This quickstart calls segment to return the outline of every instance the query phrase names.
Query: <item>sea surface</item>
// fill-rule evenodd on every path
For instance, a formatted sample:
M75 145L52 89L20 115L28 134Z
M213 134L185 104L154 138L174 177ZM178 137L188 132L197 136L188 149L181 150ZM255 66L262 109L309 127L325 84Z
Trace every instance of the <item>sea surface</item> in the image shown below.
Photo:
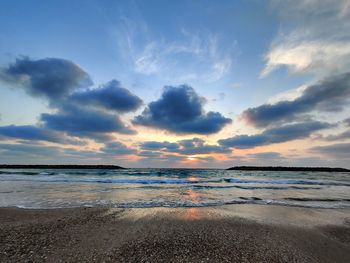
M127 208L132 207L192 207L215 206L229 204L248 204L327 208L350 208L350 173L310 172L253 171L233 171L213 169L200 170L196 169L136 169L108 170L98 169L94 170L30 169L0 169L0 207L42 208L79 207L83 206L90 207L99 206Z

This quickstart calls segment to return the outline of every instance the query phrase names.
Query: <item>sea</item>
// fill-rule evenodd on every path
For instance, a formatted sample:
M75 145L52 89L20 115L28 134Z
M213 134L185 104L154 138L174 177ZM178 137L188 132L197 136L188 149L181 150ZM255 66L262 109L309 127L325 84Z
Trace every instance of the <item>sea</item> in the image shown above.
M128 208L167 207L202 207L238 204L274 205L313 208L326 208L335 209L350 208L350 172L301 172L279 171L235 171L215 169L118 169L114 170L94 169L0 169L0 207L41 208L99 207Z

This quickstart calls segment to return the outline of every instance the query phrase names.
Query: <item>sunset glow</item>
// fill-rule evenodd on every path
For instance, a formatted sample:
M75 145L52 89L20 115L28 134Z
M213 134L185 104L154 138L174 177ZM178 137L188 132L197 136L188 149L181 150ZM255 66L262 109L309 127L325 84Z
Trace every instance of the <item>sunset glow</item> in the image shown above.
M338 166L349 167L350 137L350 63L349 6L345 0L333 1L224 1L219 4L212 1L180 1L170 3L166 1L58 1L57 4L4 2L0 11L0 29L3 36L0 47L0 155L2 163L46 163L115 164L127 167L164 167L225 168L235 165Z

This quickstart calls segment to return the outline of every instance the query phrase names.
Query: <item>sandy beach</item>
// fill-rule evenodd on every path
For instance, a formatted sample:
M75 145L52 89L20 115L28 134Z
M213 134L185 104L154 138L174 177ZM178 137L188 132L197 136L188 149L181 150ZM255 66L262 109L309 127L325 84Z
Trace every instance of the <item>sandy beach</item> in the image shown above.
M230 205L219 207L195 208L156 208L128 209L86 208L54 209L34 209L0 208L0 262L168 262L350 262L350 213L347 209L337 210L296 208L273 206L241 205Z

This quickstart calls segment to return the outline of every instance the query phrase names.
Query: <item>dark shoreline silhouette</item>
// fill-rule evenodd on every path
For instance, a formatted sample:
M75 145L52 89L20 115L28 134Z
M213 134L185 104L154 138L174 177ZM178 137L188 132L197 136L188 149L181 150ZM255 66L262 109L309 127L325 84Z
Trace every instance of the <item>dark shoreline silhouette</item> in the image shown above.
M16 165L0 164L0 169L127 169L125 168L120 166L114 165Z
M234 166L225 170L231 170L254 171L302 171L323 172L350 172L350 169L343 168L323 167L294 167L272 166ZM109 170L116 169L128 169L117 165L43 165L37 164L31 165L9 164L0 164L0 169L111 169Z
M273 166L234 166L236 167L231 167L226 170L234 170L255 171L303 171L322 172L350 172L350 169L341 168L323 167L293 167Z

